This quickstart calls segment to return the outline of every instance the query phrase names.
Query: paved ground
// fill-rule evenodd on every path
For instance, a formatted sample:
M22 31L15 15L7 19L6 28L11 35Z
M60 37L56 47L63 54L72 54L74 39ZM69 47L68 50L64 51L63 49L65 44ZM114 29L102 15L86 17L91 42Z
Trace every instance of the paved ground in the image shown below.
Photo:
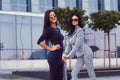
M0 80L43 80L41 79L33 78L20 76L9 74L0 74ZM108 76L104 77L97 77L97 79L95 80L120 80L120 76ZM81 78L78 80L91 80L88 78Z
M108 76L104 77L97 77L97 79L95 80L120 80L120 76ZM88 78L80 78L82 79L78 79L81 80L91 80Z
M33 78L21 76L9 74L0 74L0 80L43 80L41 79Z

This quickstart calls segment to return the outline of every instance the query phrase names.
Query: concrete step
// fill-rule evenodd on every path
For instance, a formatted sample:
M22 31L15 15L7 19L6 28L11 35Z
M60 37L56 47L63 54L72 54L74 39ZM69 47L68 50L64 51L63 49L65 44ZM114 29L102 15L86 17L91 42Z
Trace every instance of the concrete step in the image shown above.
M37 78L48 80L49 80L49 71L16 71L12 73L18 75L19 75L32 77ZM120 75L120 68L110 68L112 69L108 68L110 69L101 69L103 70L97 69L96 68L95 73L97 77L100 76L111 76ZM84 78L89 77L87 71L85 70L81 70L83 71L79 72L78 77L80 78ZM68 80L70 80L71 76L71 71L68 70L67 72Z

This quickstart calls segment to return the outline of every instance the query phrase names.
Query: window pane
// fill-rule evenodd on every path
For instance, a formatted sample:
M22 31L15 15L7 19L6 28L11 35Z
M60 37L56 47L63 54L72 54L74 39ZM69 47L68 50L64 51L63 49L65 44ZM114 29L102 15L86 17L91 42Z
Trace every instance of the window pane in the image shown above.
M26 5L26 0L19 0L19 4L22 5Z
M17 16L17 39L18 49L31 49L31 30L30 21L30 17L27 17L23 16L25 17L21 16Z
M3 54L7 54L7 55L9 54L5 51L8 50L6 51L13 49L15 49L15 44L16 46L15 40L15 36L14 31L15 33L15 27L14 22L11 21L14 21L15 17L14 19L14 16L8 15L2 15L1 13L0 18L0 44L1 42L3 46L2 50L3 49L1 52L1 56ZM15 53L15 51L12 51L12 53ZM5 55L4 58L5 60ZM3 57L2 58L3 60Z
M18 9L19 9L17 5L12 5L11 7L13 11L18 11Z
M39 38L43 31L43 18L42 17L40 18L36 17L32 17L32 41L33 39L32 43L33 49L40 49L40 46L37 45L37 42Z
M11 10L14 11L21 11L26 12L27 10L27 5L26 0L11 0Z
M48 1L45 3L48 3L44 5L47 6L47 9L52 9L52 4L53 4L51 0L46 0Z
M46 6L45 5L45 0L40 0L39 2L39 6L40 12L45 12L45 7L48 7Z
M11 4L18 4L18 0L11 0Z
M52 9L52 0L39 0L39 6L40 12L44 12L49 9Z
M76 8L76 0L75 1L69 0L65 0L65 4L67 8L69 6L72 10L75 6Z
M25 11L23 12L27 11L26 8L26 6L20 6L20 11Z

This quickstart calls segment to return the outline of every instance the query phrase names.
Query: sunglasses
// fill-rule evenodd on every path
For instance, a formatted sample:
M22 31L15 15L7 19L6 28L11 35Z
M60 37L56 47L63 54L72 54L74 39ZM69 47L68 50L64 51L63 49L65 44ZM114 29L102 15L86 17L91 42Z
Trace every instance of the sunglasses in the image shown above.
M71 19L72 23L74 21L76 21L77 23L78 19Z
M54 14L52 15L51 15L48 17L52 19L56 17L56 15Z

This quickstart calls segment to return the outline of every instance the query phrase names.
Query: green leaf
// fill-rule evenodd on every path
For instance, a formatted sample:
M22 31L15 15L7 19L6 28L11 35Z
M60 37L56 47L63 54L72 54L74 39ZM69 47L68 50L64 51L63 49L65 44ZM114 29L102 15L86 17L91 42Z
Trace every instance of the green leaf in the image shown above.
M68 22L69 17L72 13L76 13L80 14L80 15L82 18L82 24L84 25L88 18L88 16L84 16L85 11L83 10L79 10L81 9L74 7L76 8L71 9L68 7L66 8L56 8L55 11L56 14L59 22L61 26L60 26L62 30L64 30L68 32L69 31Z
M118 24L118 22L120 19L120 13L116 11L110 10L112 11L107 11L99 12L101 11L93 13L90 14L90 18L93 22L94 24L91 25L93 26L89 26L90 28L94 30L94 31L99 30L106 32L110 32L113 28L116 28L115 24Z

